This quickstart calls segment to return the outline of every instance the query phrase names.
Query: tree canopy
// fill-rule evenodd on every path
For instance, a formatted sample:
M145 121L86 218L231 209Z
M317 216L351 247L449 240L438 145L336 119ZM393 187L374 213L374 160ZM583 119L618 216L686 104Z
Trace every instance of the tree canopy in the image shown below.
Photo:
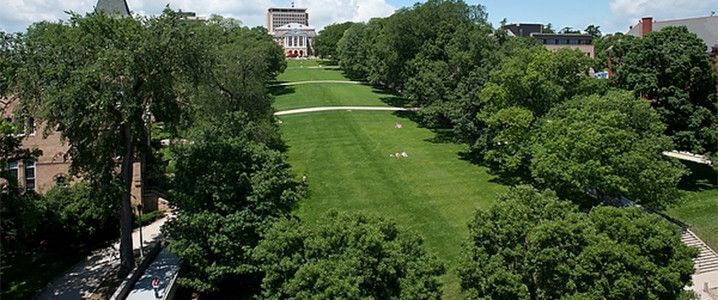
M500 196L497 203L488 210L478 210L469 225L469 237L464 248L464 263L460 268L461 286L469 299L557 299L561 298L584 299L676 299L690 279L694 270L692 258L697 255L697 250L682 244L679 227L664 220L660 216L651 215L638 208L595 207L588 213L581 212L570 202L559 200L552 192L539 192L531 187L519 186Z
M281 221L269 231L255 251L255 255L265 275L262 285L264 298L306 299L310 298L379 299L441 299L441 286L439 278L444 272L443 266L431 255L426 252L418 236L401 231L394 222L381 219L376 219L357 214L348 214L332 211L318 224L311 224L295 219Z
M130 186L132 178L132 164L137 154L146 151L146 126L148 114L171 125L179 116L179 100L182 96L179 84L201 77L200 58L204 56L198 44L194 42L182 16L167 9L162 16L150 18L117 18L102 14L72 15L68 23L36 23L28 29L25 44L25 61L19 72L22 103L37 119L47 123L46 130L58 130L69 146L68 155L72 157L71 172L80 176L95 188L103 190L120 183L124 188L120 203L121 261L120 273L124 274L134 267L131 236L132 213L130 203Z
M491 74L488 82L480 92L480 110L476 116L478 139L473 142L472 149L486 164L491 166L500 173L517 175L519 177L527 177L528 168L530 157L529 150L532 139L532 131L537 121L553 107L562 103L574 95L602 92L602 88L596 88L596 79L589 78L586 74L591 63L590 59L578 51L565 49L553 53L538 46L517 49L510 53Z
M172 203L178 214L163 229L173 241L168 248L182 258L185 269L178 282L202 292L214 291L223 284L240 282L244 280L256 281L260 271L251 256L263 233L277 220L288 216L303 193L301 186L294 178L289 166L284 160L283 154L246 138L245 134L234 132L220 132L213 126L200 130L191 145L175 148L176 170L172 185ZM247 123L239 112L225 116L224 120L233 119L232 123Z
M716 93L716 76L711 56L706 54L706 44L695 34L690 32L684 27L668 27L648 34L641 38L635 40L613 58L615 62L615 81L620 87L634 91L636 95L652 101L652 105L659 113L663 122L668 125L666 133L671 136L678 150L684 150L696 153L718 152L718 97Z
M686 172L680 163L661 154L672 148L672 141L663 134L665 126L660 121L658 114L644 101L637 99L629 92L621 92L613 91L604 96L593 95L574 99L552 109L540 123L532 150L531 170L534 177L540 184L558 191L561 195L576 198L587 192L593 194L600 200L625 196L636 202L657 209L662 209L681 198L676 185Z
M315 39L313 43L313 47L317 56L324 58L330 58L336 60L337 58L337 47L338 43L345 33L346 30L356 23L350 22L345 22L343 23L337 23L329 25L319 32L319 35Z

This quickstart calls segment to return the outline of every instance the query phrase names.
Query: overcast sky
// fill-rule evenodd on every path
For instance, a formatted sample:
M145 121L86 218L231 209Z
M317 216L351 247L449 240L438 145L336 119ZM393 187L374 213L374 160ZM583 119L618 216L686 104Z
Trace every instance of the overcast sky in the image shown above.
M496 26L504 17L510 22L529 22L552 23L557 30L567 26L582 29L591 24L599 25L605 33L620 31L624 32L642 16L652 16L657 19L681 18L710 15L712 11L718 11L718 0L522 0L468 0L472 4L481 4L487 7L490 21ZM127 0L131 10L134 14L149 15L159 14L167 3L171 8L192 11L205 16L216 14L240 19L247 26L261 26L265 24L267 7L286 6L291 5L291 0ZM365 21L373 17L382 17L390 15L396 9L411 5L415 2L411 0L296 0L296 6L308 8L311 25L320 28L332 23L347 21ZM0 31L12 32L24 31L27 26L37 21L66 19L65 11L84 13L92 10L98 0L0 0Z

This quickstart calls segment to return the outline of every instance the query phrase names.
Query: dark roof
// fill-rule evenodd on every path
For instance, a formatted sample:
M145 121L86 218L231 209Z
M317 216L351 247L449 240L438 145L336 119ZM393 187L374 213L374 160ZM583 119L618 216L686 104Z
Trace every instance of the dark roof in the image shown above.
M98 0L95 10L97 12L103 12L107 14L118 14L121 16L129 16L130 14L129 8L125 0Z

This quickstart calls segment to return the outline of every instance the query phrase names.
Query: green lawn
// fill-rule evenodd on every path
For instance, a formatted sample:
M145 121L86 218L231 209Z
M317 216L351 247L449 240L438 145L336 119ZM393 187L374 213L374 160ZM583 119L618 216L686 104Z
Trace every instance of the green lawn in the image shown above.
M294 81L330 80L348 80L343 74L341 70L325 61L313 60L288 60L288 66L284 73L278 76L277 81L281 82ZM322 66L322 69L317 67Z
M311 84L291 86L275 87L271 88L272 92L276 97L274 104L275 109L280 110L299 108L322 106L388 106L386 102L392 103L399 102L398 98L389 94L383 93L366 85L361 85L334 83L321 83L317 84Z
M692 228L695 233L715 250L718 250L718 175L712 167L690 163L686 163L692 173L690 177L684 178L681 187L687 192L682 202L667 211L668 214L686 223Z
M449 269L446 293L447 298L459 298L458 280L454 269L457 265L461 242L467 237L466 224L477 208L487 208L505 187L492 182L485 169L460 159L457 153L464 148L460 145L433 142L434 133L426 129L418 128L416 123L388 112L357 112L331 112L286 116L282 117L282 134L289 147L288 157L296 172L307 175L309 184L309 197L302 202L298 211L300 216L311 221L319 221L324 212L332 208L347 211L361 212L393 219L401 226L423 236L430 251L444 261ZM401 159L391 158L389 154L405 150L410 157ZM402 129L393 128L397 122L403 125Z
M460 245L467 235L466 225L476 209L489 207L499 193L507 188L495 182L486 169L460 159L458 154L465 146L434 141L435 133L422 128L407 118L390 112L334 111L282 117L282 134L289 148L288 157L298 175L307 174L310 194L300 203L298 214L308 221L321 222L321 216L329 209L358 212L393 219L402 227L422 235L429 250L448 266L444 297L448 299L462 299L455 269L459 262ZM277 110L321 106L344 105L403 106L402 100L364 85L336 84L324 83L271 88L276 97L274 106ZM691 225L695 232L714 247L718 247L718 176L704 169L693 167L695 175L685 179L682 188L687 191L687 199L666 213ZM279 77L278 81L347 80L338 69L310 68L327 62L305 61L290 61L288 70ZM388 157L392 153L406 151L410 157L399 159ZM393 128L396 123L402 123L403 129Z

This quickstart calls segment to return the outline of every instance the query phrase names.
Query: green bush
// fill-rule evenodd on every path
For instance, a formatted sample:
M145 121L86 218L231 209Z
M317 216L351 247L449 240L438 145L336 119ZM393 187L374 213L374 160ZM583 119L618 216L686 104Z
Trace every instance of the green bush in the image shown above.
M72 186L56 186L44 195L47 208L48 227L45 233L47 240L51 242L61 242L65 244L87 243L103 240L117 234L118 224L117 220L118 212L116 197L110 192L103 192L90 188L86 183L79 183Z

